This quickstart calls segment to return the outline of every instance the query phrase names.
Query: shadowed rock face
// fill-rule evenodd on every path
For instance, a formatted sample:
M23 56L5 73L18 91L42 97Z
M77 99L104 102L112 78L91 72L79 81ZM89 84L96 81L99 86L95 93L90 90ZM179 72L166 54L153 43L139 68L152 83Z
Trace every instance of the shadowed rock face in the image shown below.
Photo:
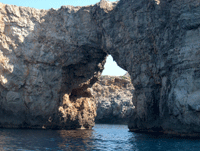
M200 115L199 108L199 100L200 96L199 89L199 74L200 70L199 65L200 37L199 33L200 27L200 2L196 0L193 0L189 2L185 0L181 1L175 0L171 1L167 0L154 1L140 0L135 0L131 1L125 0L121 0L116 7L110 14L107 20L104 19L102 26L105 32L104 41L104 49L113 56L114 60L123 68L128 71L131 76L131 80L135 89L133 96L133 103L136 107L135 112L129 123L129 129L132 131L161 131L167 133L184 135L199 136L200 128L200 124L199 119Z
M43 126L51 128L68 128L85 126L86 127L92 127L95 114L95 105L88 89L95 81L103 69L106 53L111 54L120 67L128 71L131 76L131 80L135 89L133 96L133 103L135 106L134 114L129 123L129 129L132 131L162 131L168 133L187 135L198 135L200 131L199 123L200 109L200 96L199 73L200 47L199 43L200 39L199 31L200 27L200 2L197 0L186 1L172 0L121 0L117 3L113 3L103 0L94 6L80 7L64 6L57 10L38 10L34 9L1 4L0 15L0 29L1 33L0 54L0 81L1 99L0 122L2 127L39 127ZM86 114L88 118L85 121Z

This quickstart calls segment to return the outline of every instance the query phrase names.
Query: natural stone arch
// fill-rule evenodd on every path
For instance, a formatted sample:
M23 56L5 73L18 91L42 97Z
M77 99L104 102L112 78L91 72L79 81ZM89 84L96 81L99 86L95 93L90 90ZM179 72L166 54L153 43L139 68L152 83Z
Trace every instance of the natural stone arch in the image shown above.
M199 103L199 80L198 74L199 72L199 18L197 14L200 6L197 0L190 1L190 5L183 6L189 2L185 0L181 2L177 0L173 1L161 0L157 3L153 0L122 0L118 2L112 3L103 0L95 6L80 7L64 6L57 10L39 10L1 4L1 62L1 75L0 79L1 99L1 108L0 115L7 115L13 118L0 119L1 127L8 127L8 122L11 127L27 127L33 124L37 128L44 124L43 121L51 123L45 125L49 128L70 128L83 126L78 116L73 120L66 121L62 119L63 113L59 114L58 107L63 105L63 95L70 99L72 96L85 94L86 86L90 86L102 71L105 60L106 54L111 54L120 67L128 71L135 89L133 100L136 107L134 117L130 120L129 129L132 131L160 131L173 133L198 135L200 131L199 122ZM86 127L92 126L92 119L89 120L85 122ZM49 109L53 112L46 112L45 108ZM12 111L11 106L18 109ZM24 116L24 113L25 113L31 116ZM77 90L82 91L77 94ZM69 83L70 87L66 87ZM44 100L39 102L36 100Z

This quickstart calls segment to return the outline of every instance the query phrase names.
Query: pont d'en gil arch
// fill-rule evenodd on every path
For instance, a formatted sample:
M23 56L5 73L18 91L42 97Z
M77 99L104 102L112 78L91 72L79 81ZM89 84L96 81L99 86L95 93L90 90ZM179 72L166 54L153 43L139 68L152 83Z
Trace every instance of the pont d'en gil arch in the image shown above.
M130 131L140 131L161 132L179 135L199 136L200 130L200 10L200 0L162 0L158 1L150 0L122 0L113 3L103 0L95 5L82 7L63 6L59 9L41 10L4 4L0 3L0 123L0 127L11 128L35 128L58 129L92 128L96 114L96 106L90 91L90 87L95 83L102 72L106 56L111 54L120 67L128 71L135 89L133 96L133 104L135 105L134 114L129 123L129 127Z

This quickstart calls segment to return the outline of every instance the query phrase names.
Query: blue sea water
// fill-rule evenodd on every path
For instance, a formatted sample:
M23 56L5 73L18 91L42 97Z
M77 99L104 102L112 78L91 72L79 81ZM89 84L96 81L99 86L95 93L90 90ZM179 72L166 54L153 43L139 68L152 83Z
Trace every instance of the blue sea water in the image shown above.
M127 125L115 125L97 124L92 130L33 130L11 129L0 129L0 151L86 151L120 151L124 150L131 151L200 151L200 139L190 139L172 138L163 136L159 136L147 134L141 134L128 131Z

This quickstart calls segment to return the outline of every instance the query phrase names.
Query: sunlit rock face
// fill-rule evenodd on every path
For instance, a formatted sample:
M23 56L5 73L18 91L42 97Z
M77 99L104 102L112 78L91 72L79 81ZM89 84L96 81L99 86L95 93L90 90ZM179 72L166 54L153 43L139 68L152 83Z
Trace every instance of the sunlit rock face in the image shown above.
M192 0L189 2L186 0L122 0L113 3L103 0L94 6L80 7L64 6L57 10L38 10L34 9L1 4L0 13L0 84L1 93L0 98L0 123L1 127L34 127L59 128L90 127L94 124L94 120L96 107L92 100L94 99L88 88L92 86L103 69L106 53L111 54L120 67L128 71L131 76L131 80L135 90L133 94L134 114L130 120L129 127L130 131L159 131L167 133L186 135L199 135L200 131L200 101L200 79L199 75L200 45L200 16L200 4L199 0Z
M88 88L95 82L102 71L105 60L106 54L101 48L101 41L102 34L93 17L95 10L98 6L78 7L64 6L58 10L39 10L31 8L20 7L9 5L0 4L0 94L0 127L13 128L43 128L60 129L91 128L94 124L94 119L96 115L96 105Z
M97 115L95 119L96 124L97 123L114 124L127 124L129 120L129 118L133 115L134 109L135 108L132 101L132 93L134 92L134 88L131 82L130 77L131 76L101 76L98 80L92 87L91 91L95 99L97 108Z

